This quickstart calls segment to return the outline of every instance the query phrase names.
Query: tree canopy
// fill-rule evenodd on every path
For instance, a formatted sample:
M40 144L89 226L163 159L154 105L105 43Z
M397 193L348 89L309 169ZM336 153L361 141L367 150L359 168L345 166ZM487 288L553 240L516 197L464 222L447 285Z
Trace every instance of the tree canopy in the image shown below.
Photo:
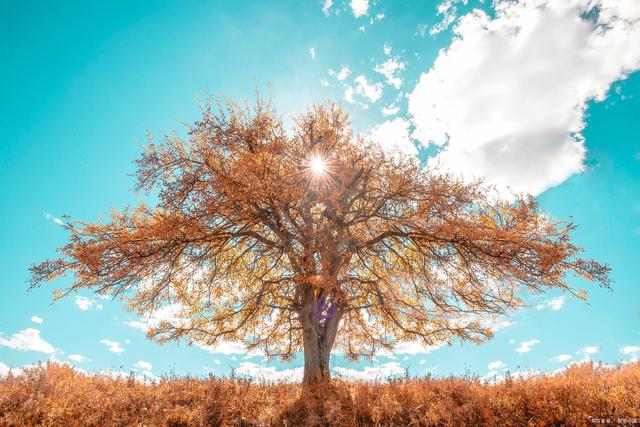
M424 166L419 160L383 150L379 145L353 133L346 112L334 104L315 105L295 118L293 129L287 129L271 102L259 98L253 106L211 101L201 107L202 118L188 127L187 137L167 136L159 144L150 143L136 162L136 189L149 193L156 206L144 204L112 212L108 220L95 222L68 221L69 242L60 249L60 257L32 266L32 285L72 272L75 281L58 296L83 288L127 300L129 307L143 315L171 305L177 313L149 330L148 335L162 342L185 337L190 342L214 346L222 340L241 341L247 346L287 360L304 349L306 378L328 375L329 354L336 343L351 358L370 355L404 341L418 341L427 346L458 339L480 342L492 336L495 320L523 304L524 294L558 288L583 298L585 293L568 285L567 272L609 286L608 267L582 257L571 239L572 223L554 220L540 212L534 197L522 196L506 202L480 182L467 183Z

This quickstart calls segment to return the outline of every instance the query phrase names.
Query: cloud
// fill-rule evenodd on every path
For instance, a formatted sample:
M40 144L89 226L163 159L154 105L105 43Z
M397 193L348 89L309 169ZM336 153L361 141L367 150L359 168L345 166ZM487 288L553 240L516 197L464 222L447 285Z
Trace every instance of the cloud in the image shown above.
M571 359L573 357L570 355L565 354L561 354L559 355L549 359L548 361L558 363L562 363L567 361Z
M541 311L542 310L546 307L553 311L557 311L561 309L565 303L566 301L566 297L564 296L560 296L551 299L542 304L540 304L536 306L537 310Z
M416 157L419 153L411 138L409 130L410 123L402 118L396 118L396 119L383 122L372 129L368 137L372 141L377 143L388 153L394 155L398 153Z
M559 296L548 301L547 303L547 307L548 307L553 311L557 311L561 309L564 304L566 299L567 298L563 296Z
M529 369L525 371L517 371L510 374L510 377L515 380L524 380L532 378L539 377L544 375L544 372L540 370L536 369Z
M494 332L499 330L504 329L513 325L513 322L507 319L502 318L500 319L495 319L491 321L491 325L490 326L492 331Z
M515 350L519 353L522 354L527 353L531 351L532 347L540 343L541 341L537 339L533 339L533 340L524 341L520 343L519 347Z
M152 370L152 364L148 362L140 360L141 361L136 362L134 366L135 369L150 371Z
M584 356L585 359L589 359L591 355L592 355L596 354L599 350L600 349L596 346L587 346L583 348L582 348L576 352L576 354L580 354Z
M250 377L257 380L261 380L269 382L301 382L303 375L303 367L286 369L279 371L274 367L263 366L252 362L244 362L236 369L236 373L242 375Z
M377 366L369 367L365 367L362 371L350 368L340 367L335 367L333 370L339 377L351 380L368 381L379 381L394 376L403 375L405 371L397 362L389 362Z
M146 333L151 328L158 327L163 322L167 322L176 325L183 324L186 320L181 316L183 309L182 303L171 303L145 314L141 319L124 321L126 322L124 323L133 328L141 330Z
M444 346L445 344L444 342L439 344L429 345L425 345L418 341L399 341L395 346L392 353L399 354L409 354L413 355L418 354L428 354L433 352Z
M611 84L640 68L640 51L637 47L640 36L640 2L612 0L523 0L518 2L497 0L495 18L477 9L459 19L452 44L440 52L432 68L424 74L409 97L409 112L416 127L414 137L424 144L434 144L442 149L430 163L468 179L482 177L508 194L507 189L536 195L584 170L585 146L581 132L585 125L585 109L590 100L604 100Z
M52 345L41 338L39 330L32 328L28 328L12 335L9 339L5 339L0 334L0 346L4 346L19 351L32 351L50 354L54 353L55 349Z
M383 87L382 83L370 84L364 75L359 75L353 80L356 84L355 93L359 94L370 101L375 103L382 95Z
M398 113L399 109L400 108L393 105L391 105L387 107L382 107L381 111L383 115L385 117L394 115Z
M344 67L343 66L336 76L339 81L343 81L344 80L348 77L351 72L350 68L347 66Z
M107 346L110 352L118 354L122 353L124 350L121 346L119 342L114 341L106 339L103 339L98 342Z
M325 0L323 4L322 10L325 15L325 16L329 16L330 12L330 10L333 4L333 0Z
M32 316L30 320L35 323L40 324L44 323L43 322L43 319L37 316Z
M506 369L506 364L503 362L499 360L497 361L495 361L488 364L488 368L489 370L493 370Z
M454 4L463 2L461 3L467 4L467 0L446 0L437 5L437 14L442 16L442 20L438 23L430 28L429 32L432 37L443 31L447 29L455 20L457 16L457 8Z
M241 342L231 341L221 341L215 345L208 345L196 342L194 344L198 347L210 353L215 354L223 354L227 355L234 354L243 354L247 353L253 356L261 355L264 353L259 350L252 350L248 352L245 345Z
M351 0L350 6L351 6L352 11L353 15L357 18L359 18L368 14L369 4L368 0Z
M620 352L625 355L634 355L639 352L640 352L640 346L625 346L620 349Z
M316 56L316 49L312 47L312 48L309 49L309 53L312 60L315 60Z
M84 356L77 354L72 354L67 357L71 360L78 363L84 363L89 362L92 360Z
M402 83L402 79L396 76L396 73L405 69L405 63L394 58L389 58L384 62L375 66L374 71L382 75L386 78L386 82L390 85L397 89L399 89Z
M64 222L60 219L51 215L52 214L46 213L44 215L47 220L51 220L56 224L60 226L64 226Z
M93 300L83 296L75 296L75 303L78 308L83 311L87 311L93 306L94 302Z
M349 86L347 86L346 90L345 88L345 93L344 97L346 101L350 103L354 103L355 101L354 97L353 99L354 91L353 87Z
M638 359L638 352L640 352L640 346L627 346L620 348L620 351L623 355L631 357L627 360L620 361L623 365L624 364L632 362L636 362Z
M4 377L9 373L10 369L7 365L1 362L0 363L0 378Z

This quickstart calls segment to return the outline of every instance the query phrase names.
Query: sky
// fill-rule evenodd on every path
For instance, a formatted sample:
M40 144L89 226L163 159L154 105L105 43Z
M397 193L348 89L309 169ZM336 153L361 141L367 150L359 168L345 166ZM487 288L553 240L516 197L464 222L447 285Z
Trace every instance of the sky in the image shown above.
M269 361L232 343L205 349L182 342L159 345L145 338L145 327L172 313L158 312L142 318L125 310L120 302L100 299L85 291L52 303L52 291L71 282L65 278L28 292L29 266L52 256L68 237L60 224L64 218L93 221L110 210L138 202L140 196L133 191L133 164L148 136L184 131L184 124L198 119L198 103L207 92L240 101L253 99L256 88L264 92L270 83L272 99L287 122L311 103L338 100L351 114L354 130L383 145L419 157L425 165L436 165L467 180L482 177L507 197L514 192L532 193L548 216L577 223L574 239L586 256L611 265L612 290L571 277L571 285L588 290L588 303L557 292L531 296L524 306L496 325L495 338L481 345L460 342L429 348L409 342L370 361L347 362L338 351L331 360L333 374L346 378L375 380L408 372L416 376L476 375L491 381L509 373L524 376L556 371L588 359L616 365L640 357L640 137L640 3L635 0L469 0L235 1L42 2L6 0L0 3L0 59L0 272L0 375L40 361L57 360L86 371L153 379L163 375L239 375L268 380L301 378L302 357L288 363Z

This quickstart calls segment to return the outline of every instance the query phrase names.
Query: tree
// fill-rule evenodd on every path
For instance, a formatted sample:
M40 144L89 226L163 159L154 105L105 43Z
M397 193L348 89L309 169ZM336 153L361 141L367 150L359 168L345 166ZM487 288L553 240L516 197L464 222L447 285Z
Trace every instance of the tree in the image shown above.
M287 131L271 102L259 98L253 107L226 101L209 101L201 107L202 119L188 126L188 137L166 136L159 145L149 144L136 164L137 190L143 190L158 202L154 208L144 204L111 213L109 220L94 223L68 220L69 243L59 249L61 257L32 266L32 287L70 272L76 280L55 297L83 288L128 301L128 307L142 315L171 305L178 313L149 329L148 336L160 342L184 337L191 343L214 346L223 340L243 342L248 349L261 348L267 356L287 359L304 350L304 383L328 377L330 352L338 342L347 356L356 359L410 340L431 346L456 339L480 342L492 337L495 320L524 303L524 294L558 287L584 299L585 292L570 287L565 278L569 272L609 287L608 266L578 257L579 251L569 236L575 225L552 220L540 212L533 198L521 196L507 203L479 182L465 183L422 166L417 159L383 151L380 146L352 134L347 114L335 104L317 105L295 119L292 131Z

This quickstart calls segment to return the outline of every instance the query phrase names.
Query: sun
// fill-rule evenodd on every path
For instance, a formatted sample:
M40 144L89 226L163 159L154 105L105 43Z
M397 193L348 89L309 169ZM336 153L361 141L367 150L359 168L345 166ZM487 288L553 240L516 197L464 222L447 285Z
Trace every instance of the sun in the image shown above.
M309 165L311 170L313 174L318 175L324 174L326 170L326 163L325 161L322 157L316 156L310 160Z

